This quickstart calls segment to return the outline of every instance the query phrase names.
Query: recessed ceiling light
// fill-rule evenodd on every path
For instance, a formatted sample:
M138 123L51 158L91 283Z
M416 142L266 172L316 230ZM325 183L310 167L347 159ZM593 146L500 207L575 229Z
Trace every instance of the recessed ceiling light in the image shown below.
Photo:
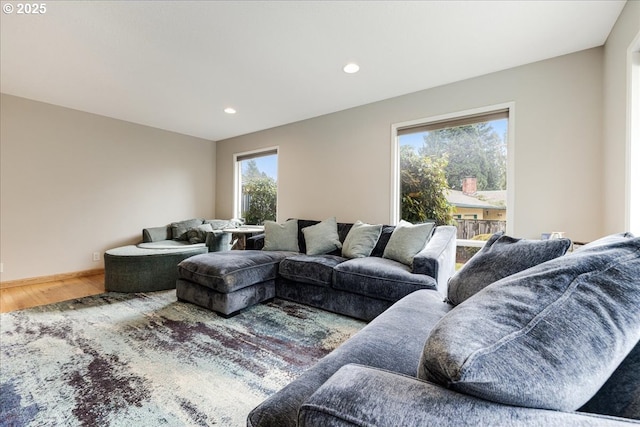
M355 63L350 63L346 65L345 65L343 69L344 72L350 74L356 73L359 71L360 67Z
M228 107L224 109L224 112L228 114L236 114L237 111L233 108L232 107Z

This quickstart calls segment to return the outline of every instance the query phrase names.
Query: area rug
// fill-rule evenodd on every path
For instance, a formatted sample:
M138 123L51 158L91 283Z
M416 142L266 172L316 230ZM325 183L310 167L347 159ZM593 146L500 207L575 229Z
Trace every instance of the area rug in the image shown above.
M176 301L175 290L141 294L109 293L0 315L0 426L243 426L251 409L301 374L305 370L364 326L363 322L302 305L278 300L252 307L229 319L193 305Z

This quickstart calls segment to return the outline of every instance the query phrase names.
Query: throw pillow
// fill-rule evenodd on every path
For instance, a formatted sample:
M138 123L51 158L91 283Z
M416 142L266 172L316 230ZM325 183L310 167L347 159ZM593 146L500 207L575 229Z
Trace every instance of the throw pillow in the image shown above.
M171 223L170 226L172 233L172 238L175 240L181 240L185 241L188 240L187 233L188 229L194 228L203 223L203 219L190 219L188 220Z
M342 248L342 244L339 239L337 228L337 222L335 216L312 226L306 227L302 229L306 245L306 255L316 255L328 253L338 249Z
M289 220L282 224L279 224L273 221L264 221L264 232L265 234L263 250L278 251L290 251L297 252L299 251L298 242L298 220Z
M384 251L383 258L391 259L406 265L412 266L414 256L424 248L432 234L435 224L433 223L412 224L406 221L401 220L394 230Z
M607 244L598 245L549 261L495 282L455 308L440 320L427 339L418 370L419 378L439 383L457 391L504 404L565 411L575 411L587 402L606 382L640 339L640 238L627 238Z
M187 236L188 240L191 244L202 243L206 242L206 234L209 232L213 232L214 230L211 224L206 223L198 226L194 228L190 228L187 232Z
M526 240L509 237L500 232L493 235L479 251L457 272L451 277L448 283L448 299L453 305L457 305L492 283L498 280L565 254L571 245L571 241L565 238L549 240Z
M382 229L382 225L374 225L366 224L360 221L355 222L346 237L342 249L342 256L346 258L358 258L370 256L381 234Z

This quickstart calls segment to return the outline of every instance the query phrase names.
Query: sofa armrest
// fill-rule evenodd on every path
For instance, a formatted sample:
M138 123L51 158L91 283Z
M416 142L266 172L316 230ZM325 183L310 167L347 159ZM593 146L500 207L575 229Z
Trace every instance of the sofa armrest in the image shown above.
M161 226L163 227L158 227L144 228L142 231L142 241L145 243L166 240L172 240L171 229L169 226Z
M633 420L583 413L553 411L504 405L462 394L416 378L355 364L349 364L340 369L303 403L298 414L298 426L424 426L504 426L525 425L548 426L629 426Z
M445 297L447 293L447 285L448 279L455 273L456 243L456 237L457 231L456 227L450 226L439 226L435 228L434 233L423 250L416 255L413 260L413 273L424 274L428 275L436 279L439 292Z

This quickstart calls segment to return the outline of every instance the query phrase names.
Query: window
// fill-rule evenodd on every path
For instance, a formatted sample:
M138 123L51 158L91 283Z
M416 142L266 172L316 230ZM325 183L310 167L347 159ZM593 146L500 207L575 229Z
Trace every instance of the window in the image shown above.
M234 216L245 219L246 224L257 225L262 225L265 220L276 220L277 204L277 168L278 148L272 148L264 150L235 154L235 185Z
M510 163L508 159L509 121L513 108L513 103L488 108L393 125L392 129L394 144L394 202L392 217L395 222L402 219L412 222L434 220L438 223L458 223L458 239L471 239L478 235L507 230L507 214L509 206L507 199L507 188Z

